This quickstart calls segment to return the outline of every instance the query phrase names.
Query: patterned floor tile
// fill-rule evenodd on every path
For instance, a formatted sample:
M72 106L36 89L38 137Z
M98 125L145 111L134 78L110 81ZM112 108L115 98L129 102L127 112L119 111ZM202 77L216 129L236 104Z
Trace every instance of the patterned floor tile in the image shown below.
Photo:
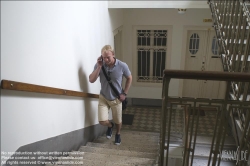
M130 114L134 115L133 125L123 125L121 129L136 130L154 132L160 132L161 111L161 107L142 107L144 106L139 107L133 106L134 107L129 107L122 113L126 114ZM216 112L212 111L205 111L205 116L200 116L199 119L197 134L198 135L212 136L214 132L214 128L216 123ZM174 108L172 112L171 121L171 131L172 133L183 134L184 130L184 120L185 116L184 111L182 108L177 108L179 109ZM190 115L190 119L197 116ZM227 135L231 135L231 132L228 132Z

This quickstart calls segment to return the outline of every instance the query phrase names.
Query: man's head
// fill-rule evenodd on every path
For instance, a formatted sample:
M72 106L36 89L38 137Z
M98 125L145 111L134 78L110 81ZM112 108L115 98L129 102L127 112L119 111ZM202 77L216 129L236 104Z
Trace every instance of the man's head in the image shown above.
M106 65L110 66L114 64L115 60L114 58L115 54L114 56L114 51L112 47L109 45L105 45L102 49L101 51L103 59L103 61L104 61Z

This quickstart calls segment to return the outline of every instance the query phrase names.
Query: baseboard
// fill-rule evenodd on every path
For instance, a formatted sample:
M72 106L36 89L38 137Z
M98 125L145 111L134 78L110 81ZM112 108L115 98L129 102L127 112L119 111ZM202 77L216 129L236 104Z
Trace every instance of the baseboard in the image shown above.
M161 107L162 105L162 100L160 99L154 99L138 98L128 98L128 106L148 106L157 107Z

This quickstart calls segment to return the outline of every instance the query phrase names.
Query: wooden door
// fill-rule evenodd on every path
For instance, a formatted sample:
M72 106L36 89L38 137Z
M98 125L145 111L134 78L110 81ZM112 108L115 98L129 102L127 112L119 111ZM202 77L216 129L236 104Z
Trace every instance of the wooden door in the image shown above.
M222 71L222 65L221 60L218 54L218 47L214 31L208 30L189 30L187 37L187 46L186 55L185 70L211 71ZM195 80L183 80L183 97L206 98L218 99L219 98L224 98L225 88L225 83L217 81Z
M223 68L221 59L219 55L217 41L216 36L214 31L207 31L207 46L206 55L204 61L204 71L223 71ZM224 81L208 81L204 80L202 84L202 92L201 97L203 98L220 99L224 99L225 96L226 84Z

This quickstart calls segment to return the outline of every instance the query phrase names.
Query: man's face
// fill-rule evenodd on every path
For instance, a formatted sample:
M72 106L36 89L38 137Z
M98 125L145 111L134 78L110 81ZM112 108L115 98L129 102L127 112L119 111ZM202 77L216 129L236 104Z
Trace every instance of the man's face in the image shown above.
M114 54L110 51L106 51L104 52L103 52L102 56L104 61L106 65L112 65L114 61Z

